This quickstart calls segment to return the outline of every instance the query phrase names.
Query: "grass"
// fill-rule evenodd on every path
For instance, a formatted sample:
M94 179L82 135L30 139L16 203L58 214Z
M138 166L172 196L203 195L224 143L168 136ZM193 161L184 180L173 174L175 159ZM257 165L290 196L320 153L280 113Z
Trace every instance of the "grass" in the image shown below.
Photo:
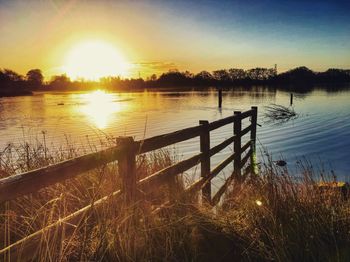
M337 190L320 190L317 185L320 180L327 181L335 179L324 174L315 174L312 165L306 161L299 162L299 180L289 174L285 167L278 167L268 157L260 167L258 175L247 179L242 183L234 183L224 197L221 205L215 208L205 205L198 205L195 200L177 201L156 213L154 209L169 198L171 192L166 186L157 188L152 194L140 194L140 200L135 206L127 208L117 199L111 201L101 209L94 208L78 221L77 226L63 225L55 230L51 235L42 236L40 243L35 246L36 254L32 261L347 261L350 257L348 249L350 242L350 204ZM0 205L0 244L1 248L38 230L112 192L119 187L118 170L114 162L74 179ZM78 155L82 152L69 145L70 150L49 151L41 142L34 145L24 143L18 146L10 145L1 155L2 177L7 173L21 172ZM144 177L176 161L174 154L168 149L138 158L137 170L139 178ZM3 256L0 260L9 261L21 261L25 254L17 253L15 257ZM179 193L185 187L180 179L171 184Z

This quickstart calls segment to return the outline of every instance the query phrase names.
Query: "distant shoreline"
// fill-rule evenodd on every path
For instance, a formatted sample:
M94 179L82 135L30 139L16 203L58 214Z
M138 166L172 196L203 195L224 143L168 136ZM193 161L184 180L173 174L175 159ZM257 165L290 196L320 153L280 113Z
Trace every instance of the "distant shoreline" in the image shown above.
M33 95L33 92L28 90L0 90L0 98L3 97L12 97L25 96L29 96Z
M229 69L216 70L211 73L207 71L202 71L198 74L194 74L188 71L182 72L175 70L164 73L158 77L154 74L146 79L140 78L123 79L119 77L106 77L102 78L98 81L72 80L65 74L52 77L51 81L45 82L40 69L35 69L28 72L26 77L18 74L11 70L0 70L0 97L11 96L31 95L34 91L74 91L82 91L87 92L99 89L105 90L109 92L141 92L145 90L164 91L179 90L188 90L195 89L200 91L210 88L218 88L229 89L244 88L248 90L254 86L262 86L295 92L307 92L312 90L318 86L325 86L327 90L339 90L350 84L350 70L340 69L329 69L323 72L315 72L306 67L298 67L288 71L278 74L276 68L255 68L247 70L233 68ZM30 73L35 71L35 75Z
M31 91L27 90L0 90L0 98L4 97L8 97L31 96L37 94L73 93L82 93L91 92L97 90L101 90L112 93L118 92L119 93L130 93L153 92L171 92L204 91L221 89L225 91L232 91L236 90L243 91L254 91L255 88L260 87L270 91L276 90L300 93L306 93L318 89L329 91L338 91L348 89L350 89L350 83L344 82L344 83L309 84L309 85L267 83L253 84L240 84L209 86L194 85L182 86L148 87L136 87L132 89L113 89L97 86L94 88L66 88L62 89L58 88L53 89L51 88L38 88Z

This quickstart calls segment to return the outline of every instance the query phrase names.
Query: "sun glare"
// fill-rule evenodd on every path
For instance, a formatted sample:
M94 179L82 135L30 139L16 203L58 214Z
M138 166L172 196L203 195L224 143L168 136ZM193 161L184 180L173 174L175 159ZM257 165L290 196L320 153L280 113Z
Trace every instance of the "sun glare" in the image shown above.
M111 76L121 76L125 77L128 73L129 65L115 47L107 43L99 41L88 41L75 45L67 54L64 65L64 70L71 79L75 80L81 78L88 80L98 80L102 77Z
M112 115L117 112L125 110L125 104L122 104L113 100L114 96L105 92L100 90L95 91L87 94L80 95L83 105L78 110L82 111L97 128L102 129L106 128Z

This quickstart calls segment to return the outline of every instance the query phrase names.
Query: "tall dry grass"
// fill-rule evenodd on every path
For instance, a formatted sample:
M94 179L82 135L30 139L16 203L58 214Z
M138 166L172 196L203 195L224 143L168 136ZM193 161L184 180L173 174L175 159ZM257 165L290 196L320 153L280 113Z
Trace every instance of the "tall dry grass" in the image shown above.
M350 242L350 209L349 202L344 195L336 190L320 190L317 183L321 180L332 181L334 177L315 173L311 164L306 161L299 162L299 178L290 175L287 169L279 167L268 157L260 167L258 175L250 177L244 182L234 183L224 197L221 205L215 208L205 205L200 205L195 201L175 201L158 212L154 212L159 205L170 199L172 190L164 186L151 193L141 192L137 205L125 208L118 199L113 199L101 209L92 208L76 225L63 225L49 235L44 235L34 251L32 261L347 261L350 257L348 246ZM0 245L3 247L32 233L116 190L120 185L116 163L111 163L81 176L21 198L1 204L0 219ZM18 148L10 147L1 156L3 175L7 172L23 171L75 156L81 153L73 149L59 152L48 151L43 144L33 147L22 144ZM139 157L137 167L139 179L172 164L177 159L171 151L166 150ZM18 253L15 260L7 255L0 259L6 261L22 261L27 254ZM181 180L173 183L179 193L184 186Z

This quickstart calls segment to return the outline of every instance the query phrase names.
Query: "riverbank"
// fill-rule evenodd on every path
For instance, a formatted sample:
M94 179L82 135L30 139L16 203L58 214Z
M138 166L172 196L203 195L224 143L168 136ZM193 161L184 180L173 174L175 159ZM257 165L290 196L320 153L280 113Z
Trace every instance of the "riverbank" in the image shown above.
M11 97L24 96L28 96L33 95L33 92L28 90L14 89L15 90L7 89L0 89L0 98L3 97Z
M111 200L104 209L93 209L75 226L74 233L70 236L64 236L70 225L61 227L52 235L44 235L39 245L32 251L36 254L35 261L42 261L63 259L85 261L97 260L116 261L246 261L346 261L350 255L347 248L350 243L350 202L336 191L320 191L317 185L319 180L328 180L327 175L314 173L311 163L300 163L301 177L297 180L291 176L286 168L276 166L271 159L267 159L260 167L258 175L250 177L243 183L233 183L230 190L225 196L221 206L214 210L210 207L197 205L196 201L188 199L177 202L156 213L152 211L169 197L169 188L161 187L153 195L143 195L141 202L131 210L123 208L118 200ZM20 239L64 217L82 207L112 192L119 187L118 171L115 163L92 171L68 182L53 186L27 197L21 197L13 201L0 205L0 233L5 237L0 240L0 249L12 242ZM24 144L11 150L17 154L1 154L2 177L9 173L33 169L82 154L73 145L69 145L69 150L50 151L38 141L35 145ZM142 178L177 161L177 156L171 151L165 150L139 158L137 162L138 177ZM176 186L179 193L184 187L185 177L180 176ZM137 213L139 220L129 220ZM19 259L26 254L16 254Z

